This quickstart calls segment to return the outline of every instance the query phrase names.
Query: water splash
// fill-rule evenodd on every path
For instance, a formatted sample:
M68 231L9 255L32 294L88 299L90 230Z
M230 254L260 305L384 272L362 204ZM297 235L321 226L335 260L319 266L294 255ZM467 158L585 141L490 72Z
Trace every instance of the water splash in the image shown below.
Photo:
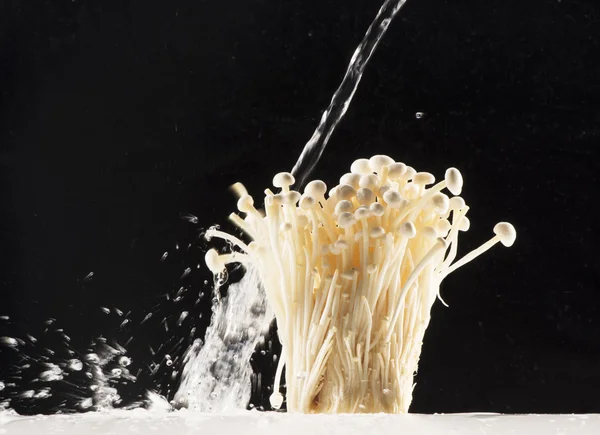
M185 406L193 410L205 412L221 412L245 409L250 399L252 370L249 359L273 316L268 311L266 298L256 271L249 268L240 281L229 287L227 296L214 304L212 321L206 332L204 346L199 339L188 350L185 357L181 383L175 398L176 406ZM219 288L215 286L215 292L219 293Z
M292 173L296 179L296 190L302 186L318 162L325 148L332 133L348 109L368 62L391 22L401 8L407 0L386 0L368 29L363 39L356 49L349 63L345 76L334 94L328 107L323 113L319 124L312 136L305 146L298 160L293 168Z

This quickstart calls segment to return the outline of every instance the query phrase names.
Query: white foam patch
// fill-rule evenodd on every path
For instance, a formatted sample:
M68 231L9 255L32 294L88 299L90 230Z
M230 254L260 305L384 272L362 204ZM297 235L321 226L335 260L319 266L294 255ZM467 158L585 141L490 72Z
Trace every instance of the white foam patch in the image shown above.
M158 433L175 433L179 435L206 433L213 434L281 435L328 434L367 434L390 435L404 434L417 435L443 435L450 434L473 435L503 435L507 434L526 435L595 435L600 433L600 415L519 415L473 414L423 415L412 414L398 415L383 414L361 415L310 415L275 413L243 412L236 414L212 414L183 411L168 413L156 413L139 409L131 411L112 411L108 413L92 413L72 415L21 417L11 413L0 413L0 432L12 435L32 435L43 434L80 435L112 434L116 435Z

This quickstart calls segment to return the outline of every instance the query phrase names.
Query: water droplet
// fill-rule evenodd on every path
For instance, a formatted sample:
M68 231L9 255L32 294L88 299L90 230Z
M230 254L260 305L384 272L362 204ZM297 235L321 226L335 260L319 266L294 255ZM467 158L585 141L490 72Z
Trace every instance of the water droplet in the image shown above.
M183 311L180 316L177 323L178 326L181 326L183 322L189 314L188 311Z
M180 278L181 279L183 279L188 276L191 272L191 268L189 267L187 267L184 271Z
M199 222L198 217L195 216L191 214L181 213L180 214L180 218L194 224L196 224Z
M382 390L382 391L384 395L388 395L391 394L391 390L386 388Z
M11 337L0 337L0 344L9 347L16 348L18 345L18 343L16 339Z
M76 359L71 359L70 361L69 359L68 366L69 370L74 371L81 371L83 367L83 363L80 360Z
M118 361L118 362L120 365L125 367L130 365L131 363L131 359L125 356L121 356Z
M21 392L19 395L19 397L26 399L30 399L34 397L35 393L34 390L28 390Z
M35 399L45 399L50 397L51 396L50 389L46 388L47 389L43 389L37 392L34 396Z
M305 372L299 372L298 374L297 372L296 378L300 380L305 379L306 379L307 373Z

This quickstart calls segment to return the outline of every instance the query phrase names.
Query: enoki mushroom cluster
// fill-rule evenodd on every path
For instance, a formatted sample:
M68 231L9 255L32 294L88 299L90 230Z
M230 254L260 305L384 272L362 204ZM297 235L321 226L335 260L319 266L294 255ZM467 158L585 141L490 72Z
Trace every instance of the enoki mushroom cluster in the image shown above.
M214 274L222 272L227 263L238 262L257 269L278 323L278 333L283 347L271 401L276 409L284 402L279 388L282 371L286 365L287 410L306 413L407 412L412 399L413 379L418 363L424 334L430 320L430 310L439 294L439 286L444 277L499 242L510 247L517 236L512 224L501 222L494 227L495 236L479 248L455 262L459 233L469 229L468 207L460 196L447 196L445 189L453 195L460 195L463 182L460 172L454 168L447 169L444 180L436 183L432 174L415 170L386 156L378 155L368 159L355 160L350 169L328 193L324 181L309 182L302 193L292 190L294 178L290 173L278 173L272 181L279 192L265 190L264 211L255 208L253 200L241 183L232 186L239 196L238 210L246 216L230 215L231 220L253 240L248 244L230 234L214 229L207 231L207 237L217 237L230 241L238 250L220 255L214 249L207 252L206 263Z

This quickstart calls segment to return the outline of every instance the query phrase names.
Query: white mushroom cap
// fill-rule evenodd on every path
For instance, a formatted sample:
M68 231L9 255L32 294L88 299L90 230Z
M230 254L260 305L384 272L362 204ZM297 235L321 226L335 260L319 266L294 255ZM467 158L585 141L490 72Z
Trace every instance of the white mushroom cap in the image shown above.
M215 275L222 272L225 267L224 263L215 249L211 249L206 252L205 257L205 262L210 271Z
M336 191L337 193L337 198L340 200L349 200L356 196L357 192L356 191L352 186L343 184L338 186Z
M282 394L278 392L274 392L270 397L269 399L271 406L275 409L280 409L282 405L284 399Z
M301 198L301 194L299 192L295 191L289 191L283 195L283 200L284 204L289 205L296 205L300 199Z
M282 172L277 174L276 174L273 179L273 186L279 188L286 188L294 184L295 183L295 179L291 173L286 172Z
M406 172L406 168L407 168L405 164L400 162L396 162L388 166L388 175L390 179L395 180L399 178Z
M327 186L323 181L319 180L313 180L307 184L304 190L306 194L318 198L323 197L327 191Z
M413 223L411 222L405 222L400 226L399 231L401 235L409 239L410 239L416 236L416 229Z
M513 225L507 222L500 222L494 226L493 232L499 237L500 241L504 246L509 247L513 245L516 239L516 231Z
M459 232L460 231L468 231L470 227L470 220L465 216L464 215L458 225Z
M362 175L359 181L359 186L362 188L368 188L374 191L378 188L380 181L378 176L374 174L370 174L366 175Z
M465 207L467 205L466 204L463 198L459 196L456 196L449 199L449 208L455 210L459 210Z
M372 190L371 190L367 188L362 188L357 191L357 198L360 204L363 205L370 205L375 200L375 196Z
M433 202L435 212L439 214L443 214L446 213L449 207L449 200L448 196L440 192L436 193L432 196L432 204Z
M299 204L300 208L304 210L308 210L312 208L315 204L316 202L315 200L312 196L308 195L303 195L301 199Z
M448 168L445 173L445 178L446 184L450 192L454 195L460 195L462 189L463 183L463 179L461 174L459 170L455 168Z
M253 199L249 194L248 196L247 194L240 197L237 203L237 207L239 211L245 213L249 213L254 210L253 204Z
M431 173L427 172L419 172L414 175L413 179L413 183L425 186L426 185L432 184L435 182L435 178Z
M351 173L347 173L340 178L339 183L340 184L345 184L350 185L356 189L360 188L359 187L359 183L361 175L359 174Z
M340 214L339 215L337 219L338 225L341 228L347 228L351 226L356 223L356 220L353 213L348 212L344 212Z
M370 160L362 158L364 159L358 159L353 162L350 169L352 173L364 175L362 174L369 174L373 172L370 168L369 161Z
M345 212L352 212L353 210L353 206L351 202L347 200L342 200L337 203L335 207L334 212L338 215L339 215Z
M383 215L385 212L385 207L380 203L372 203L369 207L373 215L378 217L383 216Z
M397 192L392 190L389 190L384 193L383 198L386 203L391 207L394 208L398 208L401 206L403 197Z
M380 173L384 166L388 166L394 163L394 161L391 157L384 155L375 155L369 159L369 166L371 171L375 172Z
M357 220L360 219L365 219L370 217L371 213L370 209L369 208L365 206L360 206L362 207L359 207L355 210L354 215Z

